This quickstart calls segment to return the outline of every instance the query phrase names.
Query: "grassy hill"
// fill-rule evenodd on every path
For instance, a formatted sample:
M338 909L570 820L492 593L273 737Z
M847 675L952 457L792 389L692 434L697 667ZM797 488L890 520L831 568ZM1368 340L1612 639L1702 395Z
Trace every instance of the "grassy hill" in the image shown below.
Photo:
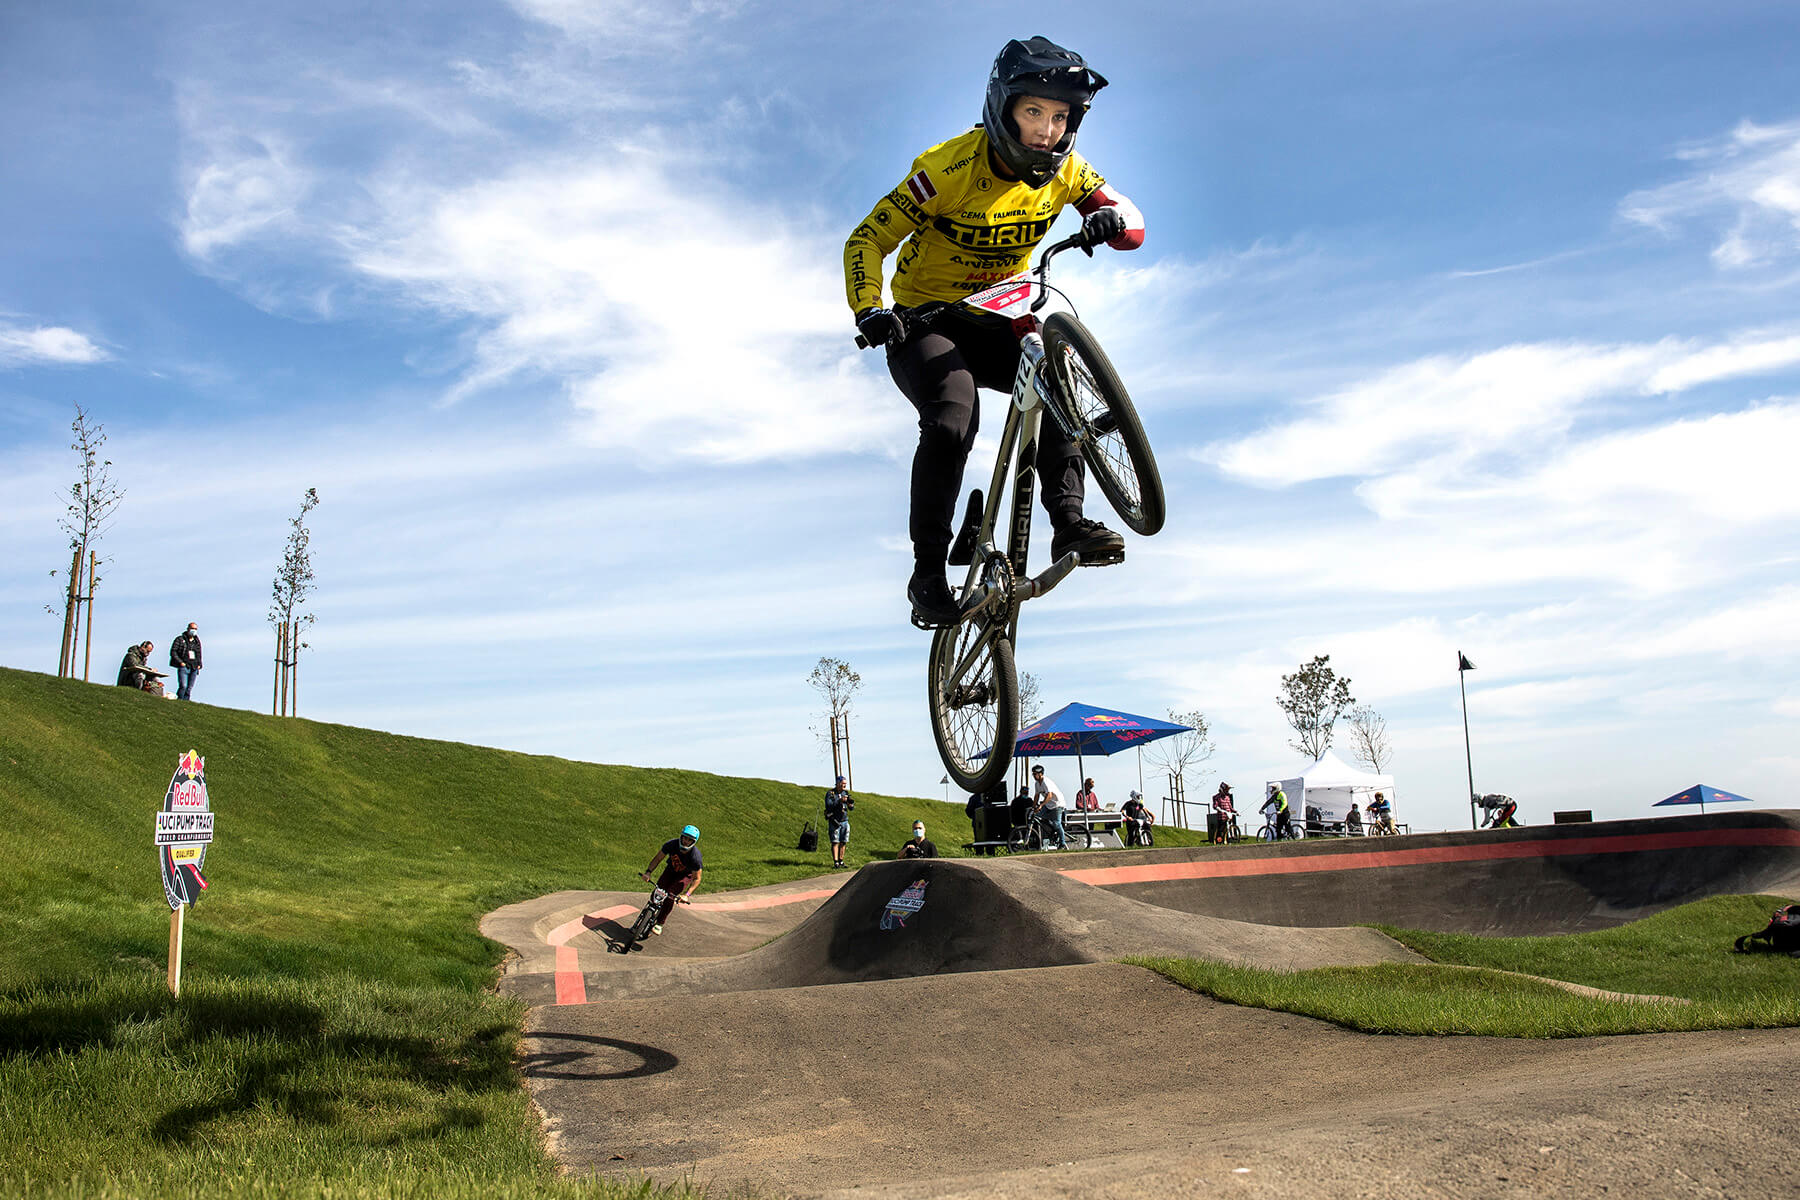
M5 803L9 869L0 881L0 924L7 946L31 948L0 959L0 990L158 964L166 957L167 920L151 843L151 821L182 751L202 753L219 833L208 857L209 895L192 913L187 959L192 975L315 977L336 973L479 988L489 984L498 953L476 934L476 919L498 905L564 888L638 888L636 876L661 842L690 820L703 828L707 892L804 877L830 867L826 849L808 856L793 849L803 820L817 817L822 789L685 771L590 764L152 698L133 692L0 668L0 799ZM927 802L859 793L851 861L890 856ZM961 817L949 806L929 804L933 815Z
M581 763L207 706L0 668L0 799L6 868L0 880L0 1194L18 1195L626 1195L630 1189L570 1183L554 1175L512 1060L522 1011L490 991L502 950L476 933L480 915L505 903L567 888L632 889L657 845L687 821L702 827L707 891L806 877L829 868L829 854L793 850L802 821L817 816L821 790L772 781ZM182 751L202 753L218 832L206 862L211 892L188 916L183 996L172 1001L163 983L169 920L152 845L152 820ZM859 793L851 862L892 855L923 807L944 824L957 811L929 802Z

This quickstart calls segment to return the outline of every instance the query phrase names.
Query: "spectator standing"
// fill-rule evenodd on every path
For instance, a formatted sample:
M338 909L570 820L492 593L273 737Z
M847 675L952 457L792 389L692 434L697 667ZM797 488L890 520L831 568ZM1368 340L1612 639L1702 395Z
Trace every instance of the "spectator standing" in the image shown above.
M839 775L834 787L825 793L824 810L834 867L844 867L846 850L850 829L849 815L855 805L848 789L846 776Z
M1084 780L1083 789L1076 795L1076 810L1080 812L1099 812L1100 805L1095 788L1095 782L1091 777Z
M925 827L921 821L915 821L912 828L913 837L902 845L897 856L899 859L938 858L937 848L925 835Z
M193 685L202 667L202 645L197 633L197 623L190 622L183 633L179 634L171 643L169 663L175 670L177 681L177 700L191 700Z
M1363 820L1357 804L1353 800L1345 821L1346 832L1347 836L1364 836Z
M1048 849L1049 834L1054 829L1058 849L1067 849L1067 836L1064 822L1066 805L1063 794L1058 786L1047 777L1042 763L1032 766L1033 790L1041 833L1041 841Z
M1034 815L1034 808L1028 785L1022 785L1017 795L1012 801L1010 815L1010 825L1013 831L1031 823Z
M124 655L116 683L119 686L142 690L146 681L152 674L147 665L149 655L154 649L153 642L145 641L128 648Z

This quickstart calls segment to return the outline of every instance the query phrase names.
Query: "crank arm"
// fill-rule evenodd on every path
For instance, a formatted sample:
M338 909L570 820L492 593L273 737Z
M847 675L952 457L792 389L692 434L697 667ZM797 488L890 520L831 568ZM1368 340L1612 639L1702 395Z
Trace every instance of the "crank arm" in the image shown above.
M1012 601L1018 603L1047 594L1081 564L1079 554L1071 550L1037 576L1017 581L1012 588Z

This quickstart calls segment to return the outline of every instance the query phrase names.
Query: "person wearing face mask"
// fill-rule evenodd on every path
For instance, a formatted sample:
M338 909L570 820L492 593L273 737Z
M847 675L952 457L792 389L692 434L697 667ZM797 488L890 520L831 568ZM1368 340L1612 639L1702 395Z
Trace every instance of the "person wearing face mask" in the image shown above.
M912 838L902 845L897 856L900 859L935 858L939 855L935 844L925 837L925 825L920 821L915 821L912 828Z
M174 668L178 684L177 699L191 701L193 685L202 667L202 647L197 632L197 623L190 622L184 631L172 640L169 655L169 664Z

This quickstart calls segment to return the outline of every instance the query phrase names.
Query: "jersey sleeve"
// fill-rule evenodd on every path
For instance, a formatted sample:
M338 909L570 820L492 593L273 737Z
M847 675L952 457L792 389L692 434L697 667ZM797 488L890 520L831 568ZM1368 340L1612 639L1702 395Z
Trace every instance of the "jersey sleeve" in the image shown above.
M924 225L931 215L930 204L939 196L922 157L914 162L912 174L879 201L845 242L844 257L847 299L853 314L883 304L883 261L907 237Z
M1084 198L1076 204L1077 211L1085 216L1104 207L1115 207L1124 219L1125 227L1121 233L1106 243L1116 250L1132 250L1141 246L1145 236L1145 223L1141 212L1124 194L1102 181Z

